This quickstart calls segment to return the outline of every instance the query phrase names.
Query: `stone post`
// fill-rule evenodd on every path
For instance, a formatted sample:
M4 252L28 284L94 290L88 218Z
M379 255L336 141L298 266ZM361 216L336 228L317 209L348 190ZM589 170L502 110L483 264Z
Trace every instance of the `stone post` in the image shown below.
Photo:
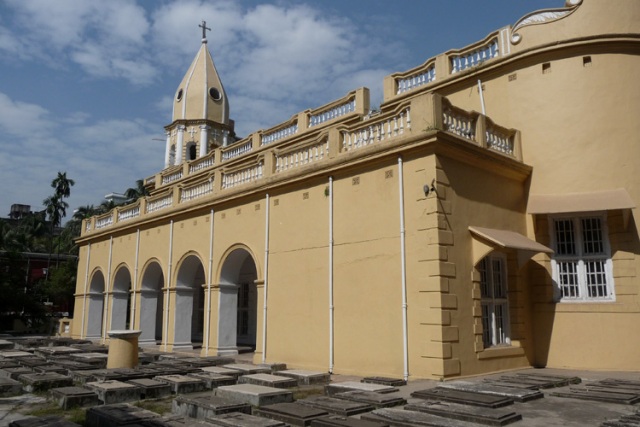
M113 330L108 332L109 338L110 337L107 364L107 368L135 368L138 364L138 338L141 332L140 330Z

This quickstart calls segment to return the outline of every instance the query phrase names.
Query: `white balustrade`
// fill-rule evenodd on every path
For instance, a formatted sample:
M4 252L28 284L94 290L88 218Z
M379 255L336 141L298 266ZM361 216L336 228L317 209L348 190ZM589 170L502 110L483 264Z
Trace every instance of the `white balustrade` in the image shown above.
M483 62L499 56L498 38L495 38L485 45L478 48L470 52L455 56L450 57L451 66L452 70L451 73L454 74L467 68L479 65Z
M140 214L140 207L139 205L134 207L123 210L118 212L118 222L120 222L128 220L139 216Z
M150 213L158 211L172 206L173 197L172 195L168 195L161 198L147 202L146 209L146 213Z
M423 71L413 75L403 78L397 80L397 95L411 90L417 87L425 85L432 82L436 80L436 72L435 65L431 65L426 71Z
M475 140L475 119L469 114L460 110L456 110L452 108L443 108L443 121L444 129L459 136L472 140Z
M277 173L292 169L311 163L317 162L323 160L328 154L329 147L328 142L321 142L310 146L306 146L286 153L281 153L276 155L276 173Z
M180 203L186 202L192 200L205 196L213 192L213 181L211 180L193 186L182 189L180 197Z
M505 131L501 131L501 130L495 127L488 127L486 131L486 138L487 148L508 155L513 156L514 152L514 145L512 137Z
M113 223L113 217L110 213L109 215L101 218L96 219L95 228L97 229L101 229L112 225Z
M146 178L144 184L145 182L145 185L151 184L155 183L155 176L151 176Z
M170 174L162 176L162 184L164 185L169 183L174 182L182 178L183 174L183 173L181 168L180 170Z
M355 111L356 105L355 99L329 109L310 116L309 128L321 124L325 122Z
M252 142L253 141L249 140L245 142L240 144L235 144L231 146L226 148L222 153L222 159L223 161L238 157L248 152L252 151Z
M342 151L351 151L374 143L392 139L403 134L406 130L411 129L410 108L406 108L396 115L368 125L353 131L347 131L343 132L342 147Z
M189 173L191 174L210 167L214 165L214 158L215 157L212 156L205 158L196 161L189 166Z
M295 134L298 132L298 123L285 128L279 129L279 130L262 135L261 140L261 145L266 145L281 139L286 138Z
M85 228L85 232L87 232L91 231L91 221L88 219L86 222Z
M224 173L222 177L222 188L226 189L261 179L263 175L263 164L262 162L233 172L228 173Z

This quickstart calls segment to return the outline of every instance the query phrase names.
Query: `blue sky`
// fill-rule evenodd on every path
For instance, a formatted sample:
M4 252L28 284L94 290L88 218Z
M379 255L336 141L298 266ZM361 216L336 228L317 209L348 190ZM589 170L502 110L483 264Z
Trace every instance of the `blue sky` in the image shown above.
M476 42L494 30L510 25L529 12L540 9L564 7L564 0L357 0L283 1L237 0L0 0L0 218L8 215L12 203L30 204L33 210L42 209L42 201L53 192L48 183L62 170L74 181L68 217L77 206L101 203L105 194L133 188L136 181L162 170L164 155L164 126L171 122L171 98L201 44L200 20L206 20L209 27L208 44L230 101L230 117L236 121L236 132L241 138L254 131L281 123L297 112L323 105L362 85L370 88L372 106L381 103L383 76L409 69L440 53Z

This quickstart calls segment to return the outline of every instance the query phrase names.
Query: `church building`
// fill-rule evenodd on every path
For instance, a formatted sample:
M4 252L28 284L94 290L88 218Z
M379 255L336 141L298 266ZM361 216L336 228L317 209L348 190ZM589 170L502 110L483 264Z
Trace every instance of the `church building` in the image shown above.
M289 367L343 374L440 379L534 366L605 370L639 370L640 342L635 326L640 323L640 243L636 205L640 199L640 84L640 1L567 0L563 7L534 11L469 46L445 51L414 68L384 77L384 100L379 110L371 110L368 88L358 88L331 103L299 112L287 121L238 139L230 116L233 107L208 49L204 22L202 44L174 95L172 122L166 126L165 160L158 173L144 181L150 195L83 222L71 336L109 342L109 330L141 330L139 344L169 351L197 348L202 356L231 355L251 348L255 362L285 362Z

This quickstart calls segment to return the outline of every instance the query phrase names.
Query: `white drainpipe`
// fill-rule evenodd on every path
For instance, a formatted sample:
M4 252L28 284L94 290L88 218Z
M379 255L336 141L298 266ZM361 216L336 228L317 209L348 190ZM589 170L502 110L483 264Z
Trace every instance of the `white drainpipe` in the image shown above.
M130 324L130 330L135 329L135 324L136 302L136 294L138 275L139 252L140 236L140 231L138 228L137 232L136 249L134 270L134 274L132 292L132 299L130 319L131 319Z
M170 222L169 250L168 265L166 283L165 313L164 314L164 331L163 335L164 341L164 351L167 351L168 345L168 338L169 316L169 302L170 292L169 292L171 276L172 265L173 233L173 219Z
M107 278L105 286L105 295L104 299L105 299L103 306L104 306L103 321L102 342L104 343L106 339L107 331L107 323L108 305L109 297L108 299L111 273L112 257L112 250L113 236L111 236L110 239L109 256L108 261L108 265Z
M214 216L214 211L215 210L211 209L210 214L210 236L209 259L209 272L208 274L209 278L207 284L207 310L206 327L205 356L209 356L210 330L211 306L211 291L212 279L213 257L213 250Z
M84 288L83 305L83 312L81 328L80 335L81 339L86 337L85 328L85 319L87 314L86 311L87 310L86 305L87 293L89 277L89 264L91 249L91 243L88 243L87 259L86 263L85 282Z
M334 298L333 291L334 283L333 278L333 247L334 243L333 236L333 178L331 175L329 178L329 330L329 373L332 374L334 367Z
M404 370L403 376L405 381L407 380L409 375L408 368L408 341L407 318L407 300L406 277L405 225L404 220L405 213L404 206L403 166L402 156L398 156L399 180L399 196L400 218L400 232L401 254L401 275L402 297L403 340Z
M266 194L266 203L265 226L265 244L264 267L263 278L264 276L264 292L263 315L262 347L262 363L266 363L266 348L267 326L267 319L268 275L269 244L269 212L270 205L269 194Z

